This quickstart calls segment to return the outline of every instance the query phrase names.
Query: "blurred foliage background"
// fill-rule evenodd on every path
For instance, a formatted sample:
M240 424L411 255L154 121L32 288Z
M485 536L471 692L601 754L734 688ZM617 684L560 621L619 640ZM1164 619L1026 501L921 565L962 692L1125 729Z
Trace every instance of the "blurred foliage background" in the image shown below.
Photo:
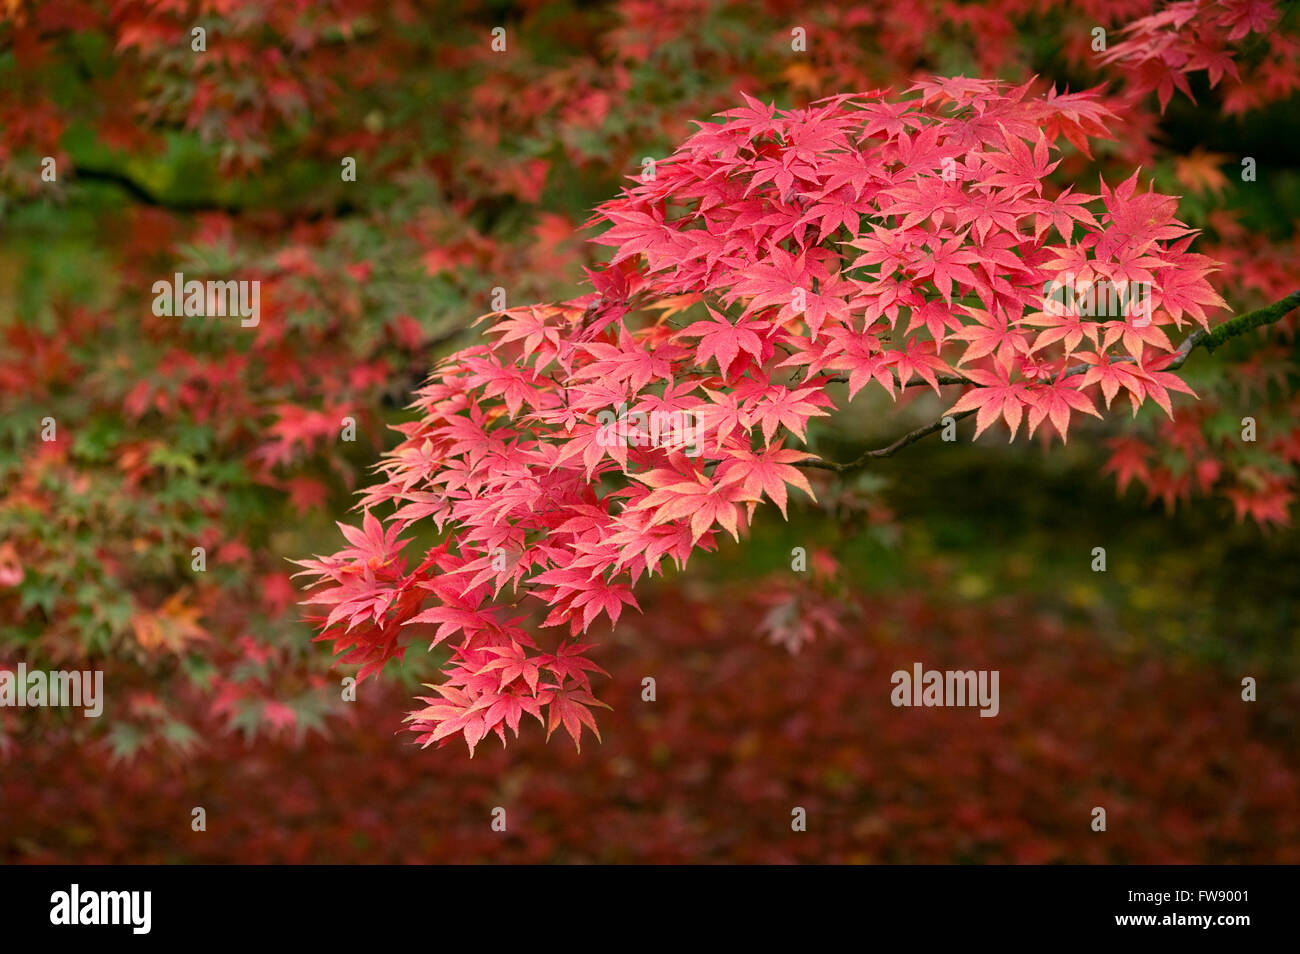
M643 613L610 636L607 741L577 754L532 737L509 753L416 752L396 733L409 687L432 679L441 660L416 649L353 705L300 614L287 560L336 549L336 527L434 359L469 342L498 285L512 304L572 297L596 256L580 227L590 209L743 90L784 107L936 72L1085 87L1105 80L1125 94L1126 128L1098 157L1183 195L1182 218L1207 232L1198 247L1225 260L1223 295L1241 311L1296 288L1300 200L1295 86L1266 71L1295 50L1295 10L1234 46L1242 78L1212 88L1202 72L1164 110L1136 77L1102 67L1089 44L1094 25L1114 31L1158 6L1144 1L815 4L697 0L596 2L15 2L0 25L0 665L105 669L110 699L102 721L54 710L0 712L0 861L1296 861L1299 543L1281 519L1240 519L1226 496L1168 489L1193 460L1172 450L1148 415L1081 428L1067 447L931 438L849 480L822 479L818 504L759 516L753 537L647 587ZM1293 426L1291 337L1277 352L1247 343L1190 361L1186 373L1211 410L1196 425L1223 437L1247 414ZM1000 668L1004 716L890 708L888 674L919 659L932 668ZM262 321L154 317L151 284L174 274L262 281ZM924 397L900 409L865 392L814 436L813 450L842 461L936 416ZM1105 469L1117 437L1148 440L1174 477L1121 491ZM1263 450L1224 469L1281 479L1294 465ZM491 806L510 805L510 835L496 838L488 827ZM1107 836L1087 830L1096 804L1117 806ZM1236 156L1258 158L1260 182L1238 182ZM812 574L790 572L793 547L815 554ZM789 831L793 805L809 807L808 837ZM209 832L190 831L190 806L206 804ZM1259 680L1259 703L1240 701L1242 677ZM640 701L643 676L659 679L658 701ZM791 28L807 30L807 52L791 51ZM1106 548L1107 572L1092 572L1093 547ZM343 418L356 420L357 441L339 440ZM490 47L495 26L506 27L506 51ZM356 181L340 176L344 156L356 159Z

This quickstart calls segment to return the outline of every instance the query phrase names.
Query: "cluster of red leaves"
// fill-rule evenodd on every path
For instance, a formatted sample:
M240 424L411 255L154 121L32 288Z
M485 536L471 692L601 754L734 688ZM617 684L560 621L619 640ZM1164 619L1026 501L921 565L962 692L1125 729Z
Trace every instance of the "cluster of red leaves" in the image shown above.
M1212 88L1227 76L1231 82L1221 105L1225 113L1238 114L1268 103L1283 100L1300 87L1300 77L1295 68L1300 52L1300 45L1295 38L1272 30L1280 14L1270 0L1183 0L1167 5L1157 13L1135 20L1122 30L1124 39L1101 55L1102 63L1119 65L1127 75L1131 93L1138 95L1155 91L1163 111L1177 89L1192 98L1188 74L1205 70ZM1252 34L1262 34L1268 50L1259 64L1252 64L1255 82L1244 82L1234 56L1234 45Z
M798 660L753 638L743 621L760 613L748 586L693 603L664 588L611 650L613 666L657 678L657 702L642 702L640 680L622 686L603 720L606 738L599 760L544 746L539 733L520 739L506 752L493 747L451 773L431 773L420 751L374 729L403 705L400 692L376 684L360 695L354 722L300 747L268 740L250 750L236 739L220 741L182 767L148 759L112 768L63 743L34 747L22 770L0 776L0 804L23 809L0 811L0 863L434 863L438 862L757 863L1300 863L1300 762L1288 731L1238 699L1234 683L1209 670L1111 651L1089 626L1080 631L1022 605L936 607L932 594L900 593L837 608L853 617L853 638L816 642ZM1002 707L997 719L980 719L974 709L897 709L889 702L890 674L918 661L930 668L999 669ZM1107 807L1108 833L1096 834L1088 825L1096 805ZM206 808L208 831L191 832L190 806ZM807 810L807 832L790 832L791 809ZM490 828L496 806L507 809L507 831ZM1294 713L1298 702L1279 696L1271 706Z
M1250 518L1265 528L1290 525L1291 509L1300 491L1300 369L1295 356L1297 320L1294 315L1253 334L1241 345L1216 355L1214 364L1225 364L1231 373L1217 374L1206 368L1196 405L1180 407L1175 420L1143 419L1136 430L1111 439L1113 454L1106 468L1116 474L1122 491L1132 480L1145 487L1148 499L1161 501L1170 512L1196 498L1217 495L1228 500L1237 519ZM1210 222L1220 242L1205 249L1222 263L1223 285L1236 290L1244 300L1275 302L1300 288L1300 244L1294 236L1283 241L1249 231L1224 210L1210 214ZM1242 440L1247 419L1254 423L1255 441Z
M351 546L327 558L300 562L317 585L308 602L326 607L322 634L365 678L422 633L453 648L446 679L409 719L424 744L462 734L471 751L490 732L504 739L526 713L579 739L583 725L595 730L585 634L601 614L616 624L639 578L715 545L720 530L738 539L764 496L785 512L789 486L813 493L798 466L812 455L785 446L834 405L832 385L847 379L849 398L873 381L890 393L913 384L962 388L949 413L977 411L977 433L1004 419L1013 437L1024 419L1031 434L1046 420L1065 438L1073 412L1097 414L1093 398L1125 392L1135 410L1148 398L1169 411L1169 390L1187 389L1166 367L1176 349L1164 329L1207 324L1205 308L1223 304L1206 279L1211 261L1188 250L1192 232L1174 217L1175 199L1138 188L1136 175L1093 196L1049 185L1062 139L1086 153L1090 137L1105 137L1111 114L1091 93L1041 95L984 80L923 81L902 99L885 92L837 96L804 109L779 111L753 100L696 132L646 180L600 208L596 219L612 225L598 241L616 247L608 268L591 274L597 292L559 305L521 307L493 316L486 343L447 358L413 404L420 414L380 466L386 479L365 491L363 528L343 528ZM1149 285L1153 312L1099 320L1078 306L1047 308L1043 289L1065 276L1073 284ZM632 428L627 443L612 438L606 412L691 420L697 435L690 449ZM410 568L401 554L403 531L427 519L448 535ZM562 628L558 646L543 651L529 631L527 601L547 608L540 626ZM369 511L385 504L396 507L382 522Z
M795 57L783 73L790 85L814 95L890 82L900 69L956 47L968 50L983 75L1023 75L1040 68L1016 25L1033 21L1042 35L1052 35L1056 54L1072 76L1104 77L1112 92L1103 102L1119 116L1124 133L1113 154L1123 161L1150 167L1172 158L1176 179L1196 191L1208 184L1220 191L1230 183L1219 168L1240 157L1209 154L1197 146L1187 155L1170 154L1161 134L1161 117L1176 91L1193 100L1194 83L1203 73L1210 91L1197 102L1202 117L1214 124L1215 113L1242 118L1293 97L1300 82L1300 37L1296 36L1297 8L1266 0L1195 0L1165 4L1090 0L1044 8L1034 0L1000 0L956 6L943 0L917 0L902 7L889 4L855 5L807 12L810 41L807 57ZM1238 519L1250 517L1265 527L1290 524L1290 510L1300 490L1300 471L1287 451L1297 443L1294 398L1300 369L1291 357L1296 321L1291 317L1250 342L1258 354L1244 362L1216 356L1220 369L1199 376L1198 404L1181 401L1178 422L1159 417L1141 420L1139 433L1115 439L1116 452L1107 469L1142 483L1149 498L1170 506L1202 496L1227 499ZM1216 280L1221 294L1244 307L1273 301L1300 287L1300 261L1292 238L1272 239L1244 226L1238 209L1220 204L1207 217L1218 244L1203 249L1226 265ZM1285 157L1279 153L1259 181L1228 190L1227 199L1264 187ZM1239 434L1243 415L1259 421L1260 443L1243 446ZM1098 51L1096 28L1109 30L1109 47ZM668 20L653 35L662 43L674 25ZM655 31L641 7L637 25ZM1230 143L1234 133L1225 126L1216 137ZM1194 439L1187 425L1195 420L1201 435Z

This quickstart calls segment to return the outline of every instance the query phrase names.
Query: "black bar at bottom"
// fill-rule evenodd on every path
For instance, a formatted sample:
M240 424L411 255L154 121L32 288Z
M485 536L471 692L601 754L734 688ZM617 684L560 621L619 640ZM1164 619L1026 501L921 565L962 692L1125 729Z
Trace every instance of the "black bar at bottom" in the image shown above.
M731 942L750 934L775 942L774 932L807 933L807 940L844 933L865 943L881 928L903 930L925 940L1123 936L1180 943L1196 937L1220 943L1286 931L1295 881L1295 868L1218 866L1134 867L704 867L518 868L496 867L156 867L0 867L0 923L6 947L22 938L132 944L200 938L205 942L265 940L278 944L370 942L425 936L445 949L448 942L517 944L534 931L538 936L612 944L641 935L702 940L715 933Z

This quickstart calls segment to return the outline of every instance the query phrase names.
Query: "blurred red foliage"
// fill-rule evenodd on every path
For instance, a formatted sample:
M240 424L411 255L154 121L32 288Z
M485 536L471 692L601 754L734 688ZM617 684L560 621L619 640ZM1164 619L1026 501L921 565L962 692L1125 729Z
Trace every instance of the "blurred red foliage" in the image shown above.
M300 746L263 739L251 750L232 735L185 765L140 759L115 768L72 747L29 747L18 768L0 779L0 859L5 862L752 862L1068 862L1085 863L1300 862L1300 755L1282 727L1266 724L1266 710L1241 702L1238 685L1213 672L1112 652L1100 638L1006 600L983 609L935 609L920 595L841 605L846 635L814 641L798 657L746 635L742 622L760 611L733 590L710 602L688 602L660 587L641 616L623 622L609 651L616 671L655 677L657 702L642 702L640 680L619 680L606 690L615 710L603 715L604 744L583 753L544 743L541 730L526 732L505 751L488 739L472 762L457 754L451 769L400 737L375 731L405 706L406 690L368 682L351 725ZM1001 672L1001 713L986 720L971 708L896 709L889 703L890 673L918 661L930 668L990 668ZM1108 832L1090 830L1091 809L1107 808ZM190 831L191 808L207 810L207 832ZM795 805L807 809L807 832L790 830ZM507 809L507 832L489 827L496 805Z

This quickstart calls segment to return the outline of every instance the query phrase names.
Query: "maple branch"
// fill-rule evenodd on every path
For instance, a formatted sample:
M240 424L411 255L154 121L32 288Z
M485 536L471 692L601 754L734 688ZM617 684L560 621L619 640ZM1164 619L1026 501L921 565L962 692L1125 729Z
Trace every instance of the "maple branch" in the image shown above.
M129 175L119 170L94 168L79 164L72 173L76 179L86 182L97 182L111 185L119 189L129 198L137 203L183 213L194 212L217 211L231 214L241 211L235 206L207 200L191 201L169 200L157 194Z
M1187 337L1174 354L1174 360L1161 370L1173 370L1182 366L1194 350L1201 346L1211 353L1229 340L1256 328L1275 323L1300 306L1300 289L1271 304L1238 316L1218 326L1211 331L1198 330ZM909 432L885 447L865 451L854 460L842 463L831 461L808 461L798 466L829 470L838 473L850 472L863 466L872 459L892 456L896 452L943 428L948 419L958 420L975 413L975 408L955 415L946 414L933 422ZM1081 364L1068 367L1060 376L1069 377L1086 372L1090 366ZM941 384L969 383L965 378L958 376L943 376L939 378ZM917 380L908 384L925 384Z
M73 179L85 182L96 182L112 186L120 190L125 196L138 204L159 208L181 214L216 212L237 215L265 208L257 203L246 204L209 198L182 199L163 195L151 189L125 172L117 169L92 167L78 164L70 172ZM313 221L327 216L342 217L353 214L358 209L349 200L343 200L331 206L323 205L300 208L269 209L293 218L302 218Z
M1163 370L1177 369L1183 365L1193 350L1198 347L1205 347L1208 352L1212 353L1230 339L1241 335L1252 329L1277 322L1300 305L1300 289L1271 304L1238 316L1218 326L1211 331L1198 330L1188 337L1175 353L1175 360Z
M854 470L866 464L870 459L888 457L900 450L943 428L950 417L954 422L975 413L975 408L955 415L945 415L939 419L904 435L885 447L866 451L855 460L845 463L829 461L810 461L797 465L830 470L840 473Z

